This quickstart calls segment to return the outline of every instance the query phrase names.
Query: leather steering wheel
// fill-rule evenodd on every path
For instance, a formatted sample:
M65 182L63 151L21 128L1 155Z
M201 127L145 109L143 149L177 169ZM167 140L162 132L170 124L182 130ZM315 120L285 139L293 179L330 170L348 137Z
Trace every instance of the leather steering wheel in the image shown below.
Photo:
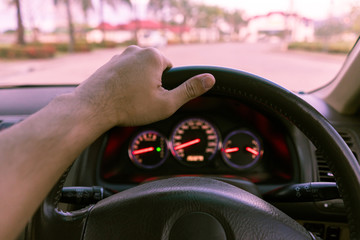
M60 212L57 208L60 190L62 186L61 182L53 189L34 218L33 228L38 239L147 239L168 239L172 240L183 239L315 239L302 226L276 208L259 198L243 190L226 183L214 179L187 177L161 180L147 183L119 193L101 201L95 205L75 212ZM229 97L252 105L260 109L272 112L276 115L283 118L298 127L324 155L335 177L344 201L352 239L360 239L360 209L357 205L360 201L360 168L354 156L346 144L329 122L310 105L289 91L275 84L257 76L237 70L215 67L182 67L171 69L163 75L163 87L170 89L177 86L187 79L197 74L204 73L210 73L214 75L217 81L213 89L209 91L206 95Z

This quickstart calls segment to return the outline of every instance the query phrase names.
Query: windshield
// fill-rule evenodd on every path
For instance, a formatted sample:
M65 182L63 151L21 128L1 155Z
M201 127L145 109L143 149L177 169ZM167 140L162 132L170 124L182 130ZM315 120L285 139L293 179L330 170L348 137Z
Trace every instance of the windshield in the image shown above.
M360 29L360 3L353 0L241 0L196 0L55 0L51 1L35 0L0 1L0 86L32 85L77 84L84 80L115 54L119 54L128 45L135 44L145 47L156 47L170 59L174 66L197 65L212 65L240 69L263 77L293 91L311 91L325 85L333 79L340 68L356 40Z

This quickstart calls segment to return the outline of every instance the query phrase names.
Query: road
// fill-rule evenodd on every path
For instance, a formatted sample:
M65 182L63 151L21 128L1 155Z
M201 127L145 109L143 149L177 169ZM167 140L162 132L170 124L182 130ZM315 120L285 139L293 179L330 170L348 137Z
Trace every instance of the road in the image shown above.
M297 91L307 91L312 90L328 82L334 77L344 61L346 57L345 55L334 55L282 50L281 45L277 44L217 43L215 44L197 44L168 46L160 50L172 61L174 66L197 65L214 65L221 66L243 70L266 78L279 84L289 89ZM0 61L0 85L29 84L33 83L40 84L70 84L79 83L84 80L99 67L106 62L114 55L122 52L123 48L99 50L88 53L80 53L58 56L54 59L42 60Z

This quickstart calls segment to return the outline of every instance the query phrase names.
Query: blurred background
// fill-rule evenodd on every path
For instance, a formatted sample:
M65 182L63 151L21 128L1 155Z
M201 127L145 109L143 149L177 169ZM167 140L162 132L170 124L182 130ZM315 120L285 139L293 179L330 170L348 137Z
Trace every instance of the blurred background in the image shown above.
M211 0L0 0L0 65L0 82L9 82L10 78L23 72L33 72L37 70L39 61L30 66L22 61L29 59L47 59L60 58L69 53L88 53L101 49L117 49L133 44L145 47L157 47L178 65L200 64L205 65L218 65L243 69L269 78L294 90L311 90L323 84L334 76L339 68L332 65L341 65L357 39L360 31L360 1L356 0L234 0L215 1ZM290 69L293 76L299 65L304 65L309 75L325 79L312 86L311 80L299 70L299 77L289 83L289 76L283 69ZM289 60L283 55L287 53L291 54L294 66L287 66ZM15 69L22 64L26 71ZM273 67L272 62L279 63ZM15 60L19 63L14 67ZM317 66L320 62L326 64ZM89 63L94 72L93 65Z

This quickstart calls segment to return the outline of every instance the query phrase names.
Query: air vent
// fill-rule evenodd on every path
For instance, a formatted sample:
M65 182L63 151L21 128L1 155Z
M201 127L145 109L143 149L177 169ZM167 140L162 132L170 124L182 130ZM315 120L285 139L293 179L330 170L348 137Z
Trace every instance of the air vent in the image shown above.
M356 159L359 160L358 157L358 146L356 146L354 139L354 137L348 132L343 130L339 130L338 132L340 136L341 136L352 151Z
M321 182L335 182L335 180L334 176L330 170L330 169L326 161L321 153L317 150L315 152L318 165L318 168L319 178Z
M319 178L321 182L335 182L335 180L334 176L330 170L330 169L323 155L322 155L317 149L315 153L317 159L318 167ZM355 139L349 131L345 130L338 130L339 135L340 135L352 151L356 159L358 159L358 147L354 139Z

